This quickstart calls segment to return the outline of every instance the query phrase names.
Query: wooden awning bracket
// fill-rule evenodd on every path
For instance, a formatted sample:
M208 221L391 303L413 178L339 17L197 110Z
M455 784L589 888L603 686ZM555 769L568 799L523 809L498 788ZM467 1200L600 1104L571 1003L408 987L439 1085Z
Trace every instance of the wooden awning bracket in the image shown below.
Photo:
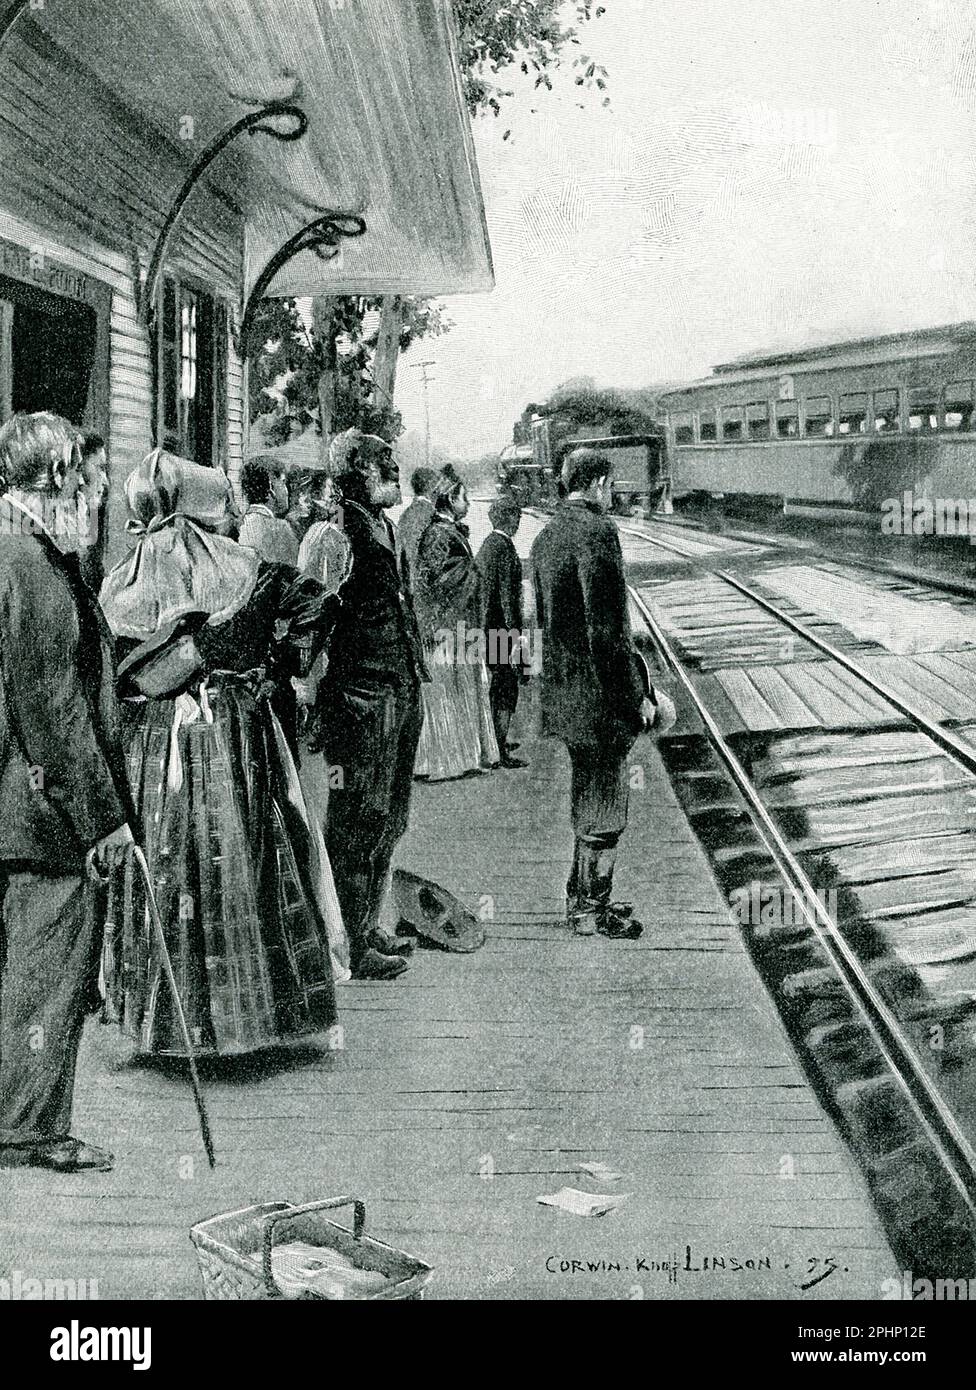
M269 103L240 119L210 143L194 163L172 205L155 244L141 297L140 309L145 320L151 325L155 310L159 281L172 235L186 204L198 182L218 156L243 132L252 135L263 134L282 142L293 142L302 139L309 127L309 118L300 107L281 101ZM292 128L282 129L268 122L285 118L294 123Z
M357 213L329 210L322 213L288 240L268 262L255 282L247 301L236 344L240 356L246 359L249 351L251 330L258 306L278 273L297 255L305 251L311 251L322 260L332 260L339 254L342 239L362 236L367 230L366 220Z

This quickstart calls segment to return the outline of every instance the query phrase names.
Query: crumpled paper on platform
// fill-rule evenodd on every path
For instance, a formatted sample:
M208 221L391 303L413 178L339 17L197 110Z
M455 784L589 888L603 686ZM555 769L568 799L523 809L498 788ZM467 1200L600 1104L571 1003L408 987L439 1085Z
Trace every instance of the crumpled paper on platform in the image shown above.
M596 1217L603 1216L619 1208L633 1194L595 1194L568 1187L564 1187L554 1194L541 1195L536 1199L539 1203L555 1207L580 1217Z

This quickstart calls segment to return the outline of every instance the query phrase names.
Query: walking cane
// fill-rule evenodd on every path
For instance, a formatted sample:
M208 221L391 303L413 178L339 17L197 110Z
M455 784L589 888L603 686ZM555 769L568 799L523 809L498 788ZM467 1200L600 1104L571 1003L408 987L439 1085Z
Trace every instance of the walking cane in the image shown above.
M186 1048L191 1083L204 1146L211 1169L215 1168L215 1154L208 1116L201 1089L193 1046L158 908L148 866L143 849L138 844L132 847L133 856L139 868L145 889L151 919L156 938L163 970L169 985L180 1031Z

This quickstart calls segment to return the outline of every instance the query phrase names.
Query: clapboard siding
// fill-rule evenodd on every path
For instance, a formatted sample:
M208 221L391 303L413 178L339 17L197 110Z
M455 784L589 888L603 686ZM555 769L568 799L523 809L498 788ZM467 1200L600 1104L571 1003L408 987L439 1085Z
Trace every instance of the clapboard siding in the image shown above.
M4 170L4 203L60 237L66 223L115 252L130 257L134 248L147 258L167 210L185 175L185 164L175 149L152 128L139 122L69 58L56 52L34 29L17 30L0 68L0 162ZM239 297L242 272L242 221L238 213L206 184L195 189L182 231L173 239L172 264L201 278L230 299Z
M237 485L246 451L247 423L246 368L232 340L229 345L228 366L228 472Z
M186 164L179 151L93 80L89 73L55 49L34 26L24 25L12 37L0 66L0 235L103 280L112 287L108 412L98 426L108 430L111 457L110 558L122 553L123 480L152 446L153 382L149 337L138 308L136 276L144 276L165 215L185 176ZM230 304L240 304L243 280L244 231L242 217L219 192L205 182L194 191L170 248L167 267L198 280ZM246 440L245 369L230 341L226 389L227 437L218 451L233 478L239 477Z

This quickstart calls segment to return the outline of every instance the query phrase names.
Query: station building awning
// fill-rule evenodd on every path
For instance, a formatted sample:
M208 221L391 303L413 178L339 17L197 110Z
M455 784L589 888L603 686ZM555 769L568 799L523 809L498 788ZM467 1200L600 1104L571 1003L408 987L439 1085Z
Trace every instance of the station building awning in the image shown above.
M463 100L451 0L137 0L57 0L26 13L58 46L94 73L129 111L181 154L189 170L201 150L250 111L273 100L289 100L304 111L310 124L303 139L287 144L261 136L242 135L220 155L208 178L242 211L248 228L244 297L278 249L326 208L361 214L368 226L364 236L343 242L342 255L330 261L303 251L277 274L268 292L280 296L354 293L427 295L490 290L494 280L469 117Z

